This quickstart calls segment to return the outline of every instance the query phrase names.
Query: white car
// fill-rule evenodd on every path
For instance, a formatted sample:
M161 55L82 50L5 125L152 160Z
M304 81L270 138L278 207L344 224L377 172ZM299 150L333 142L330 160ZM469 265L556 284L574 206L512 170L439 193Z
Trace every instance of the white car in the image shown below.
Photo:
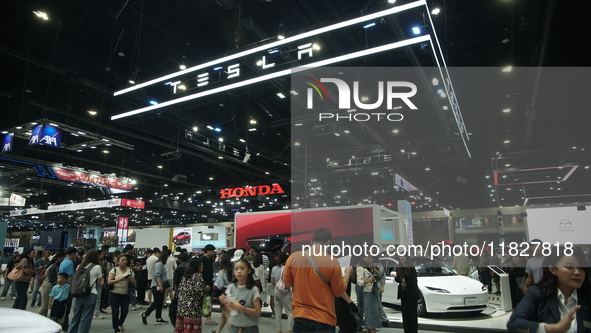
M30 333L58 333L62 331L62 326L48 318L35 313L19 309L5 308L0 308L0 332L21 332L19 331Z
M417 271L417 277L419 290L421 295L417 305L419 317L428 313L467 312L480 312L487 308L488 300L487 288L480 282L465 276L457 275L455 271L439 261L419 257L411 259ZM391 304L400 305L400 301L397 297L398 288L398 284L394 279L396 275L396 268L398 265L398 261L392 258L380 258L379 262L385 268L386 278L386 284L384 293L382 297L382 302Z

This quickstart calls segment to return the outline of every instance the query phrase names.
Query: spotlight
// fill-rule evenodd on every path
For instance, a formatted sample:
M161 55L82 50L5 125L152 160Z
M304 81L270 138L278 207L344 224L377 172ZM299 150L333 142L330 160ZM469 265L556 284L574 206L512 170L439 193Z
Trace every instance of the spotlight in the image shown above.
M285 35L284 28L282 23L279 24L277 39L281 40L285 39Z
M421 29L418 27L414 27L413 26L412 31L415 35L417 35L421 34Z

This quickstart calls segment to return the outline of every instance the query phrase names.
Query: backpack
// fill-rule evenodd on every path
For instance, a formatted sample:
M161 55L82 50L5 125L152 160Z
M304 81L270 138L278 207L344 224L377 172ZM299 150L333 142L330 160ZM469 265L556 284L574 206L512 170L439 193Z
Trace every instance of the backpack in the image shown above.
M46 270L48 265L45 265L41 267L37 275L37 278L39 282L44 282L44 281L46 278Z
M71 293L72 297L85 297L90 295L94 284L95 283L91 284L90 277L90 271L94 268L95 264L91 264L88 268L81 268L76 271L72 281Z

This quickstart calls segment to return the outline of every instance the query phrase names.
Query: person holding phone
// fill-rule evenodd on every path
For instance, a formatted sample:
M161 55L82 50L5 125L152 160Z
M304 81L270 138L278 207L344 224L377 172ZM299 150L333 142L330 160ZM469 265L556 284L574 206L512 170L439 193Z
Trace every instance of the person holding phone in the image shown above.
M112 269L109 274L108 280L108 284L113 286L113 289L110 291L109 300L112 310L112 325L115 333L122 332L125 330L123 325L128 314L129 306L131 300L128 294L129 285L135 285L135 275L132 269L127 267L127 256L121 256L118 261L118 266Z

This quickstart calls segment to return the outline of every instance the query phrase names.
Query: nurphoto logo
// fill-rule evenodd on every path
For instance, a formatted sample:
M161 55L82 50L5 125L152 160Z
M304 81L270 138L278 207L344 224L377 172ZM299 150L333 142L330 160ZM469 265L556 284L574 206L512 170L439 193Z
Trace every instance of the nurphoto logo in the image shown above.
M391 110L395 109L394 100L400 100L409 108L413 110L418 109L414 103L409 99L417 94L417 87L414 83L406 81L385 81L377 81L377 101L370 103L365 103L364 98L360 96L360 85L359 81L353 81L353 90L345 80L334 78L321 78L318 80L309 76L302 76L308 80L303 82L312 88L307 88L307 109L312 110L314 106L315 95L318 95L321 101L329 101L329 95L327 89L323 83L327 83L334 84L337 90L339 110L352 110L352 103L358 108L362 110L375 110L383 108L384 100L386 101L386 110ZM320 112L318 118L320 122L324 119L332 119L338 121L359 121L363 122L372 120L383 121L401 121L405 117L400 113L375 112L369 113L356 113L340 114L337 112Z

